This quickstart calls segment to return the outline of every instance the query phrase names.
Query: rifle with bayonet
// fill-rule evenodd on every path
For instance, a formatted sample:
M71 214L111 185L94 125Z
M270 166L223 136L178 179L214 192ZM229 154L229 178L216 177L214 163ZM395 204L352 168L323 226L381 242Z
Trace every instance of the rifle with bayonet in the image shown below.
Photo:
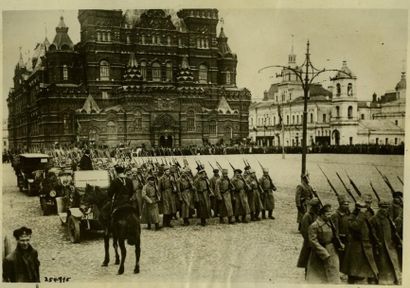
M402 179L398 176L397 177L397 178L402 185L404 185L404 183Z
M377 167L373 165L374 167L378 172L381 176L383 180L389 188L390 189L392 194L396 191L395 190L391 184L389 180Z
M334 193L335 193L336 197L340 196L339 195L339 194L336 189L333 185L330 180L320 166L318 165L319 168L325 177L329 185Z
M397 228L394 222L388 213L386 216L388 219L392 228L393 235L396 239L397 243L402 247L402 240L399 233L398 232ZM371 182L370 183L372 190L378 200L379 204L380 202L380 197L378 193L374 187L373 186Z
M249 191L253 189L249 186L249 184L244 180L246 179L244 179L242 174L241 173L239 178L243 181L245 185L247 190ZM236 169L235 169L233 165L229 162L230 165L234 172L235 172Z
M264 194L265 192L258 180L258 178L257 180L255 176L255 180L257 184L259 190L261 194ZM246 163L244 158L243 161L245 165L245 167L247 166L251 168L251 167L248 161L246 161Z
M362 198L362 194L357 186L354 182L350 177L346 171L345 172L348 178L350 183L360 198L361 196Z
M346 191L353 200L355 204L357 201L353 195L351 191L346 185L341 177L337 171L336 173L337 177L338 177Z

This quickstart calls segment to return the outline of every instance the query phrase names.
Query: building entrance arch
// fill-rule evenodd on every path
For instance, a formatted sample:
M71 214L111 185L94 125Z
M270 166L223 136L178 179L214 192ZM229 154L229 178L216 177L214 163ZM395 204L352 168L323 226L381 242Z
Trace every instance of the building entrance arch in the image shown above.
M173 139L172 135L161 135L159 138L158 145L159 143L159 147L170 148L174 147L173 146Z
M334 142L336 146L340 145L340 132L338 130L334 130L332 133L332 137L334 140Z

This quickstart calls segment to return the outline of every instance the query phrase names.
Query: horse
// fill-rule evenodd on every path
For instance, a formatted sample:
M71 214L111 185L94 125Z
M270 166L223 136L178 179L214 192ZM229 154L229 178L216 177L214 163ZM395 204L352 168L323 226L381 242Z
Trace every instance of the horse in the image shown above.
M141 235L140 221L138 211L131 203L117 208L112 211L111 201L105 193L96 185L95 189L91 189L87 186L89 193L87 202L95 204L100 212L97 218L104 231L104 247L105 253L102 267L107 266L110 260L109 249L109 244L110 234L113 238L113 245L115 253L115 265L119 265L118 274L120 275L124 273L124 265L127 252L125 244L125 239L129 245L135 246L135 251L136 261L134 269L134 273L140 273L140 268L139 263L141 251L140 233ZM120 248L121 258L118 252L118 246Z

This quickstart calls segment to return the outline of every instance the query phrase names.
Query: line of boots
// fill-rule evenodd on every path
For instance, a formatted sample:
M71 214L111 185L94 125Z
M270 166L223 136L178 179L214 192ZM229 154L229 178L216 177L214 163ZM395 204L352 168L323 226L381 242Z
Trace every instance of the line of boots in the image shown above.
M229 217L228 218L228 223L231 224L235 224L234 220L233 222L233 217L231 216ZM219 216L221 217L219 217L219 222L222 224L226 223L224 221L224 217Z
M172 216L173 215L163 215L163 227L167 227L171 228L174 226L171 224Z
M160 225L158 224L160 223L155 223L155 230L157 231L161 229ZM147 224L147 229L150 230L151 230L151 223Z
M271 219L275 219L275 217L273 215L273 210L268 210L268 218ZM266 219L267 218L265 212L267 210L263 210L261 211L262 215L262 219Z

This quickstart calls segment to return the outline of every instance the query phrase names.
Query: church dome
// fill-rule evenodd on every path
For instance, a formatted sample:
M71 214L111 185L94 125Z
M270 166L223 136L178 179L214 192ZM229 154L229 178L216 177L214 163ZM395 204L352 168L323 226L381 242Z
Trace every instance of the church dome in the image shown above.
M397 84L395 88L395 90L402 90L406 89L406 77L405 72L402 72L401 78L399 82Z
M333 79L345 79L356 78L356 77L349 67L347 65L347 61L343 61L343 65L342 66L337 73Z

